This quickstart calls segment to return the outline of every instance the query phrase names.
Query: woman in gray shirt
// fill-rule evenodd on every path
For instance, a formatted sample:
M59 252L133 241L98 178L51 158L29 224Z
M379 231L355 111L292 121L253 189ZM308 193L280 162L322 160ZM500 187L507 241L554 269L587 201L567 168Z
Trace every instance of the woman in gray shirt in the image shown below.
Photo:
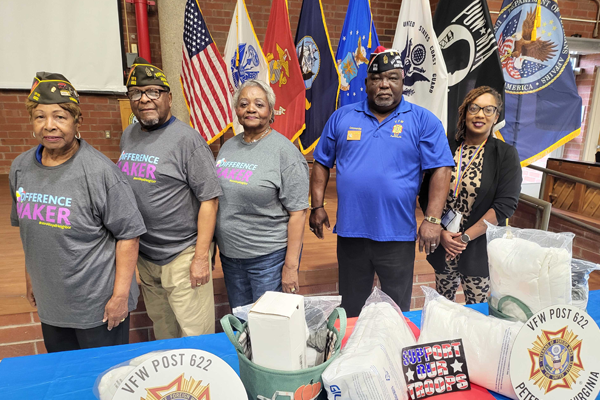
M37 75L26 104L32 123L33 135L40 145L19 155L12 164L9 177L12 198L11 225L19 227L25 256L27 298L32 306L37 306L47 352L62 351L129 343L129 312L135 309L139 292L134 273L137 258L139 238L146 230L131 188L117 167L108 158L81 139L80 130L82 118L78 93L66 78L59 74L42 72Z
M298 269L308 201L309 182L308 165L299 150L284 136L272 129L270 125L274 119L275 95L269 85L257 80L250 80L242 84L233 97L233 102L238 119L245 131L225 142L217 157L217 174L223 191L217 216L216 233L229 301L231 308L252 303L267 291L283 291L291 294L298 290Z

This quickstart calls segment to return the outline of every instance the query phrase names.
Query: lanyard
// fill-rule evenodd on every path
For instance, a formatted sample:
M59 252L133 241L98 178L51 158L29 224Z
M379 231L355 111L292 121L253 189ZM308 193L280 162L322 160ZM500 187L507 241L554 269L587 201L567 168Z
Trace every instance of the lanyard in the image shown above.
M476 151L471 158L462 172L462 160L464 145L461 145L460 152L457 169L456 170L456 182L453 195L455 199L456 198L462 181L468 170L479 153L487 141L487 139L483 143L479 145Z

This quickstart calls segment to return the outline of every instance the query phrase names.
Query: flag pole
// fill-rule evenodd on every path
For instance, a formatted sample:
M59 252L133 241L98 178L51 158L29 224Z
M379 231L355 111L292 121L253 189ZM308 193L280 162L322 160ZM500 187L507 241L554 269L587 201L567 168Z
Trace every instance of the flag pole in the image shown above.
M517 109L516 114L515 129L513 137L513 145L515 148L517 144L517 140L520 128L520 120L522 104L522 100L523 96L521 95L520 94L517 100Z

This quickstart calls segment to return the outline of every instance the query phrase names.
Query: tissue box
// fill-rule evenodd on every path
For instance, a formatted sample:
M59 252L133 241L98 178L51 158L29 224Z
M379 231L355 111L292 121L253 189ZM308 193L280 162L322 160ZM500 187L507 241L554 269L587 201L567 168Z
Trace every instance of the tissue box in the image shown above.
M249 328L253 362L258 365L275 370L286 371L293 371L306 368L306 326L303 296L276 292L266 292L253 306L248 315L248 324Z

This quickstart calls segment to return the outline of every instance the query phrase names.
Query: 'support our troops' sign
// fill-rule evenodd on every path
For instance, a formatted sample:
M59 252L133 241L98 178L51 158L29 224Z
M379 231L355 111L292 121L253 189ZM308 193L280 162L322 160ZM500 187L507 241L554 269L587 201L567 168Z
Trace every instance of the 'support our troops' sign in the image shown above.
M407 347L402 350L402 367L410 399L423 399L444 393L471 390L469 377L462 339L434 342Z
M530 400L579 400L596 399L600 390L600 330L592 318L582 310L568 305L548 307L532 316L519 332L512 350L510 364L510 373L512 384L519 399Z
M246 399L247 395L241 380L235 372L226 362L214 355L205 351L192 349L182 349L162 352L140 364L121 382L112 400L219 400Z

